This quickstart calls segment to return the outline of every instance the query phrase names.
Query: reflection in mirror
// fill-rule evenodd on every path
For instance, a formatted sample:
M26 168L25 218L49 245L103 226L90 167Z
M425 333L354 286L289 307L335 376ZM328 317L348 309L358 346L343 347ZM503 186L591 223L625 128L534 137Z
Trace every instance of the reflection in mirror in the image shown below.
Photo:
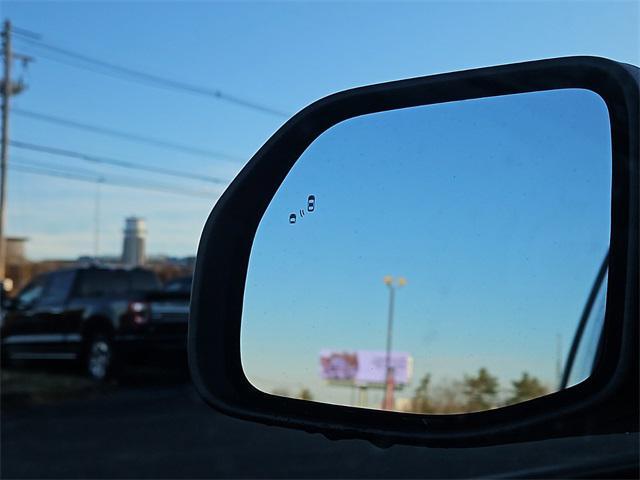
M350 119L327 130L304 152L277 192L259 226L251 253L244 300L241 337L242 364L249 382L268 393L321 402L378 409L441 414L480 411L520 402L557 391L582 310L608 247L610 224L611 154L608 112L602 99L590 91L571 89L488 98L383 112Z

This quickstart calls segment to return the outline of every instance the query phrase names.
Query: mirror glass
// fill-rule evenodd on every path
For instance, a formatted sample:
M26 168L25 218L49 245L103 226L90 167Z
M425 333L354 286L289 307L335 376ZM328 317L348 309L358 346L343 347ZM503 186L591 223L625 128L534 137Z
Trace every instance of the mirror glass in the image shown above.
M376 113L347 120L327 130L304 152L277 192L260 223L251 254L244 299L241 338L242 363L247 378L256 388L272 394L356 407L440 414L481 411L528 400L558 390L571 344L586 301L608 249L610 230L611 156L610 125L606 104L596 93L578 88L462 101ZM590 375L588 368L573 384Z

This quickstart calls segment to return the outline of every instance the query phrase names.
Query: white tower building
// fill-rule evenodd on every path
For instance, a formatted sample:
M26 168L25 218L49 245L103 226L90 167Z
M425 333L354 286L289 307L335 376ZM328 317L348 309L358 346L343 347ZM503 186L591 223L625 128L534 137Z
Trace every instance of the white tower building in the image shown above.
M125 221L122 261L125 265L134 266L143 265L146 259L145 244L147 232L145 223L143 219L136 217L128 217Z

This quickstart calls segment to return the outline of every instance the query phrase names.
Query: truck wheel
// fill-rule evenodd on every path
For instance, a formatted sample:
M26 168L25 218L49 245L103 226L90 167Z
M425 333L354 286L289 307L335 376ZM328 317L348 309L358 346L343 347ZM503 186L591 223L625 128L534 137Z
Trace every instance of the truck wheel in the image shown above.
M86 355L85 365L87 374L93 379L97 381L105 381L112 372L113 362L113 351L111 342L106 336L96 336L89 339Z

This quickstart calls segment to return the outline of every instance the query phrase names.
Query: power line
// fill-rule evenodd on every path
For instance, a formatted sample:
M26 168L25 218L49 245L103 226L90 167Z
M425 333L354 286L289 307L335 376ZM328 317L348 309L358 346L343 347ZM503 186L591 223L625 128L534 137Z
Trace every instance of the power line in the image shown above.
M10 169L24 173L46 176L62 178L70 180L82 181L88 183L94 183L104 184L138 190L144 190L162 193L165 193L210 199L217 194L214 192L202 192L194 191L161 185L156 185L148 183L128 182L97 176L92 176L82 173L78 173L71 171L67 171L56 168L38 166L35 164L31 165L27 162L21 162L17 163L12 163L9 167Z
M10 140L10 145L16 148L29 150L77 159L94 163L107 164L129 169L143 171L177 177L199 180L217 184L227 185L229 181L221 178L183 172L176 170L150 166L135 163L111 158L92 155L75 151L55 147L39 145L15 140Z
M51 170L77 176L83 176L92 181L98 182L109 181L124 185L125 184L135 187L139 185L144 185L152 187L198 195L209 197L218 194L219 192L203 189L193 189L175 185L155 182L150 182L145 179L126 177L109 174L107 178L100 172L79 167L73 167L57 165L49 163L13 155L11 160L25 166Z
M12 33L20 35L37 40L39 40L42 38L41 35L31 31L24 29L18 27L12 26Z
M218 89L213 89L167 78L122 66L101 60L38 40L18 32L14 32L19 39L35 47L43 49L92 65L100 67L125 79L142 81L154 86L183 91L193 94L206 96L232 103L242 107L280 117L290 117L287 113L268 106L225 93ZM77 67L86 68L86 65L71 64L54 57L48 57L49 59ZM98 71L98 73L109 74L104 71ZM95 72L95 69L89 69Z
M116 182L122 185L129 185L133 187L140 185L197 195L208 197L219 194L220 192L204 189L195 189L158 182L151 182L145 179L134 178L109 174L106 178L102 173L94 170L78 167L70 167L66 165L62 166L18 156L12 155L12 161L17 162L21 165L43 169L53 170L67 174L71 174L77 176L83 176L92 181L97 182L101 182L105 181L112 182Z
M108 135L132 141L149 144L154 146L166 148L185 153L206 157L217 157L235 161L242 160L240 157L221 152L180 144L142 135L125 132L111 128L93 125L77 121L14 107L11 112L18 115L47 122L101 134Z
M97 183L139 190L146 190L155 192L172 194L211 199L211 195L200 194L177 190L159 187L144 185L131 185L105 179L99 178L88 178L70 173L58 171L12 164L9 167L10 169L24 173L61 178L72 180L83 181L89 183Z
M18 161L17 162L28 166L32 166L52 169L65 170L74 174L80 175L84 175L94 179L97 177L102 178L102 174L93 170L83 168L79 167L71 167L67 166L53 165L49 162L43 162L36 160L34 160L20 156L12 155L11 158L12 162Z

